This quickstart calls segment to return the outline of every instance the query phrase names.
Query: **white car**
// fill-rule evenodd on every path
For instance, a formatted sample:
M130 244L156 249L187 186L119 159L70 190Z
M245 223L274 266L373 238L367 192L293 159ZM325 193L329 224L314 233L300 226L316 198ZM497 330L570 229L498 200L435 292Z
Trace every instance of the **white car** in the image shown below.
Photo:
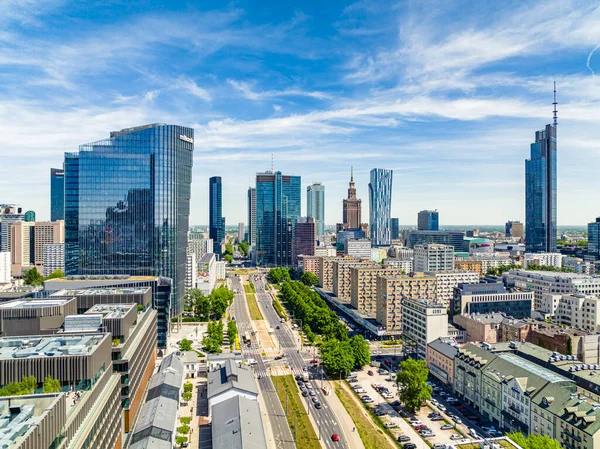
M444 405L440 404L437 405L439 406L437 406L440 411L444 412L446 411L446 407Z
M414 427L419 426L423 424L421 420L417 419L412 419L411 421L410 419L410 424Z
M389 421L391 422L386 422L384 425L384 427L389 429L390 428L394 428L398 426L397 423L393 422Z
M430 403L431 401L431 405L432 403L435 407L436 406L438 405L438 401L435 399L431 399Z

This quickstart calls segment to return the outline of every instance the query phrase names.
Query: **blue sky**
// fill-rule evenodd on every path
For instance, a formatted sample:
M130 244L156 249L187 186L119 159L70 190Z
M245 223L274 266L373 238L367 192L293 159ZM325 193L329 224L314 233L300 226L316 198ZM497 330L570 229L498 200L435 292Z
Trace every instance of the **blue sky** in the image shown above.
M359 195L363 200L363 218L368 216L367 183L371 167L394 169L392 214L403 224L415 224L418 210L438 208L442 227L454 224L499 224L509 219L524 219L524 164L535 131L551 121L552 81L557 81L559 108L558 225L585 224L600 213L595 204L599 188L600 70L600 6L592 1L515 2L442 1L360 2L286 1L226 2L2 0L0 4L0 202L14 202L36 211L42 220L49 217L49 168L61 166L63 152L76 150L79 144L106 138L111 130L160 121L196 128L191 224L207 223L208 177L221 174L224 185L224 214L229 225L246 220L246 190L256 171L269 170L273 153L276 170L302 176L304 214L306 185L318 180L326 184L326 224L339 222L352 164Z

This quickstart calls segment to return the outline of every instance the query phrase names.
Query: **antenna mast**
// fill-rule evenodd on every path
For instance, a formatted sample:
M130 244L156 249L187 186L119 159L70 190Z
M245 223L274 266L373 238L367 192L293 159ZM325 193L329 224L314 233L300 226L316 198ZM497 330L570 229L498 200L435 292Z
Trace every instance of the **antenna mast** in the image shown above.
M556 83L554 80L554 100L553 104L554 108L553 113L553 122L555 129L557 126L557 104L558 104L556 100Z
M271 172L275 173L274 172L274 156L272 152L271 157Z

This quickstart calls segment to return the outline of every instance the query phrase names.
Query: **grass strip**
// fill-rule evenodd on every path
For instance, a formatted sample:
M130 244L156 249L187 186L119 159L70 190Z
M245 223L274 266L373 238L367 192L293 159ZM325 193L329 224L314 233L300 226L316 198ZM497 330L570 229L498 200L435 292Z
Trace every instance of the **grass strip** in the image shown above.
M252 320L262 320L264 319L261 313L256 300L255 295L251 293L247 293L246 296L250 314Z
M256 290L254 285L252 281L247 282L249 283L244 284L244 288L246 293L256 293Z
M287 314L281 303L278 298L274 297L273 301L273 305L276 311L280 318L288 319L287 318Z
M299 449L321 449L320 442L307 413L304 407L296 385L292 375L284 376L272 376L272 380L277 389L277 392L285 413L286 407L286 397L288 406L287 415L286 415L292 434L296 436L296 447Z

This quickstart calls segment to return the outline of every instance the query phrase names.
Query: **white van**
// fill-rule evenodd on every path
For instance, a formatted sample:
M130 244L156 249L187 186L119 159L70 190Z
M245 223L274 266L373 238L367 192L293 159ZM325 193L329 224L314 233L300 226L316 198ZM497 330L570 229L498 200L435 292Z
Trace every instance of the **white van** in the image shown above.
M474 428L469 428L469 434L472 438L477 439L480 437L478 435Z

